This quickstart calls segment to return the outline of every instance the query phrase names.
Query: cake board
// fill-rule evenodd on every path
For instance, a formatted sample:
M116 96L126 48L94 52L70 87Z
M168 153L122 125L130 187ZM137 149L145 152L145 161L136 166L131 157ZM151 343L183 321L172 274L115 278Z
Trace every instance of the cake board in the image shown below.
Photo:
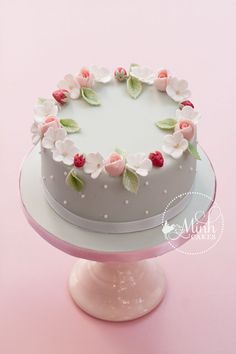
M74 226L57 215L47 202L43 193L40 168L40 146L36 145L30 152L24 160L21 170L19 183L21 199L25 216L30 224L38 234L55 247L79 259L73 268L69 280L69 291L76 304L87 313L97 318L110 321L125 321L135 319L146 314L155 308L161 301L165 293L166 283L164 274L157 261L157 257L180 246L192 237L191 232L171 242L168 241L162 231L162 225L151 230L122 234L105 234L93 232ZM172 223L180 225L184 218L191 218L196 207L203 210L206 216L214 202L216 191L216 182L214 170L209 159L203 150L199 146L199 152L202 160L198 164L195 182L192 191L192 199L185 210L172 219ZM206 195L210 198L201 199L197 198L198 194Z

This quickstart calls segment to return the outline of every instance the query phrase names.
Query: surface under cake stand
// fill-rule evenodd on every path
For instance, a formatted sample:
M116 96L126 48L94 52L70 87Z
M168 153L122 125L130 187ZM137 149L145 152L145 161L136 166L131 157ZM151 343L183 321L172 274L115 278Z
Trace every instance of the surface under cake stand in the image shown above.
M155 308L161 301L165 292L165 277L157 261L157 257L178 247L191 238L191 234L180 237L171 243L167 240L162 232L162 226L145 231L123 234L104 234L92 232L79 228L69 223L58 216L47 203L42 190L40 166L40 149L37 145L27 156L23 163L20 176L20 191L23 208L27 220L37 233L52 245L69 254L79 258L72 271L69 278L69 291L76 304L87 313L97 318L112 321L122 321L131 320L143 316ZM214 171L210 162L203 150L199 148L202 160L199 162L193 191L207 195L209 199L198 199L194 193L187 208L171 221L175 224L180 224L184 218L188 219L198 207L206 213L210 210L215 198L216 184Z

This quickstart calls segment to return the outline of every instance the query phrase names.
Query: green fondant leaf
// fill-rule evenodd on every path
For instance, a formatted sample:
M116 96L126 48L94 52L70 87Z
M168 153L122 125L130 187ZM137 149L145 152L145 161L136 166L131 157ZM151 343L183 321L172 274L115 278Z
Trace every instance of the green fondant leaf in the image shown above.
M71 187L75 189L75 190L79 192L83 189L84 185L84 181L77 175L73 169L72 169L68 175L66 179L66 184Z
M120 155L125 159L126 159L126 156L127 154L125 150L119 148L115 148L115 152L116 152Z
M123 174L123 184L125 189L132 193L137 193L139 186L139 180L137 174L133 171L127 168L126 168Z
M193 144L189 143L188 144L188 150L193 157L198 160L201 160L201 158L196 148Z
M65 128L68 133L74 133L79 132L80 128L76 122L72 119L60 119L60 124Z
M162 120L161 120L157 122L156 121L156 126L161 129L164 130L170 130L174 129L177 123L177 120L175 119L170 118Z
M141 94L142 90L142 85L140 81L136 78L130 76L127 81L127 89L130 96L135 99Z
M82 96L85 101L91 105L97 106L100 105L100 101L95 91L89 88L82 88L81 91Z

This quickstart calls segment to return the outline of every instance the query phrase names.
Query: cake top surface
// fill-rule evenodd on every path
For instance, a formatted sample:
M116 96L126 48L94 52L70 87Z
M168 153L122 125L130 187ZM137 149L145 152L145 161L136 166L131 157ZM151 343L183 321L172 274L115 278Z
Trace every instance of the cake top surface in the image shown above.
M33 137L33 143L37 144L40 140L43 148L51 151L52 160L73 167L66 182L79 191L83 186L83 182L78 175L82 170L94 179L98 178L101 173L105 173L112 177L121 176L124 186L128 191L137 193L139 186L139 176L147 176L152 169L166 168L174 164L174 160L183 159L190 153L194 159L200 159L195 143L196 133L196 126L200 116L189 99L191 94L186 80L178 79L165 69L161 69L156 72L146 67L132 64L129 70L119 67L115 70L113 77L106 68L96 66L81 69L79 73L74 75L68 74L58 84L58 89L52 93L52 98L48 99L40 98L34 108L35 120L31 129Z
M71 118L77 122L80 128L79 134L70 135L70 137L77 145L81 153L95 152L99 152L105 157L117 148L124 150L131 153L142 152L147 153L161 149L166 132L157 128L154 124L159 120L167 118L174 117L178 104L165 94L157 91L155 87L151 85L147 85L143 88L143 92L137 100L132 100L127 93L125 83L121 83L113 80L106 85L99 84L96 90L100 98L101 104L96 107L89 105L83 100L71 100L68 104L64 105L58 113L58 118Z

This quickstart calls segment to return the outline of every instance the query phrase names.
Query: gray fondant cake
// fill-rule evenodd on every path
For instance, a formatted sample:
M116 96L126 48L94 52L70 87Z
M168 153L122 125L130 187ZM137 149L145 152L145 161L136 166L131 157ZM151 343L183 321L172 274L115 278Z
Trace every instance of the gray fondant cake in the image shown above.
M53 99L40 99L35 107L35 120L32 130L34 143L41 142L42 181L47 200L57 213L74 224L94 231L119 233L136 231L158 226L161 222L161 216L169 202L179 195L190 191L194 181L196 170L196 160L200 159L196 147L196 125L199 115L190 101L186 101L190 94L186 81L175 78L166 70L161 70L155 73L149 69L134 65L128 74L124 68L117 68L113 79L106 68L82 69L78 75L67 75L58 85L59 89L53 93ZM170 216L174 216L186 206L184 202L171 211Z

